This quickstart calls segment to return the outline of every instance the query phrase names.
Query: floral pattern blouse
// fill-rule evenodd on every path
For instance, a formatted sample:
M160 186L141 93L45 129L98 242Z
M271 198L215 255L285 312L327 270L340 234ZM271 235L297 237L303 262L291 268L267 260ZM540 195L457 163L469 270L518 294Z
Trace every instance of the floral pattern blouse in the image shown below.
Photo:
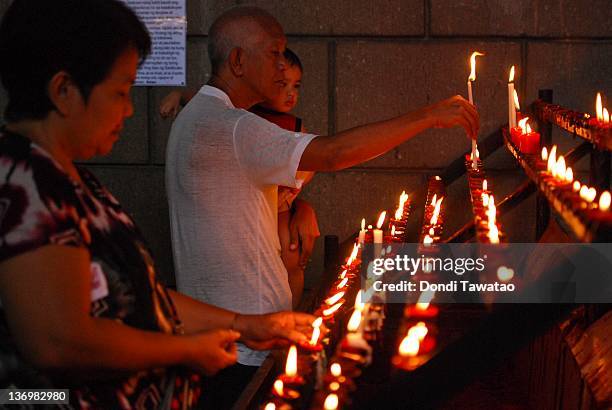
M118 202L92 174L82 167L77 167L83 184L72 180L51 156L27 138L0 129L0 262L48 244L87 248L91 257L91 316L109 318L135 328L166 333L182 333L182 326L166 289L157 279L152 257L137 227ZM82 383L37 371L20 356L7 325L4 309L0 305L0 353L10 369L7 380L2 380L3 387L36 388L70 388L70 407L127 409L134 408L188 408L196 403L199 395L199 376L182 369L162 369L142 371L128 377L102 381Z

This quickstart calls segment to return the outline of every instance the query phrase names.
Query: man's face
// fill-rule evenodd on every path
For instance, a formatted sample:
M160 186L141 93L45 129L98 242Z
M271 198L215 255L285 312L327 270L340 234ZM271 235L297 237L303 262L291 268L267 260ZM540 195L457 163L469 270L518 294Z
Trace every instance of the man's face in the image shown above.
M286 39L281 30L267 31L259 28L257 35L254 39L246 53L247 59L245 66L245 78L259 99L268 101L278 99L282 89L282 82L284 79L285 61L283 55L286 45Z

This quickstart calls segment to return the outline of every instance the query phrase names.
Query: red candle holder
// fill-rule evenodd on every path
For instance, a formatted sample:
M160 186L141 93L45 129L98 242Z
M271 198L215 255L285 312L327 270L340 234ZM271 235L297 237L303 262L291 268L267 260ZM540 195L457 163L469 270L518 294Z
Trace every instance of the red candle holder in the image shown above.
M301 341L297 344L300 348L300 349L313 353L317 353L322 351L323 350L323 346L322 344L318 342L315 344L311 344L310 341Z
M305 384L305 379L301 376L297 374L295 375L288 375L283 373L277 378L283 382L284 386L288 386L289 388L293 387L297 387L301 386Z
M262 405L259 408L259 410L267 410L270 408L270 404L273 404L275 410L293 410L293 407L288 403L280 398L276 397L272 399L267 401Z
M540 134L534 131L531 132L526 134L522 134L520 140L519 147L520 151L526 154L540 154Z
M273 395L280 399L289 400L295 400L299 398L300 394L298 391L291 388L284 382L282 384L282 388L278 389L276 383L281 379L277 379L274 384L272 390Z

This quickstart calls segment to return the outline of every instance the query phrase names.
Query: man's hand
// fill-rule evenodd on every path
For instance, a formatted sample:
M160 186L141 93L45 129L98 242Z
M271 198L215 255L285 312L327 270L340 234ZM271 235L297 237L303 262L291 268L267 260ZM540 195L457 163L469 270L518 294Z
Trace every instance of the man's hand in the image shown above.
M235 363L237 359L237 348L234 342L241 336L237 331L223 329L203 332L194 335L184 336L190 339L190 343L191 348L185 362L186 365L201 373L208 375L213 375L222 369Z
M173 118L177 115L180 108L181 96L181 91L172 91L161 100L159 111L162 118Z
M244 344L251 348L259 350L266 350L281 347L285 347L289 344L307 341L312 332L312 324L315 319L312 315L296 312L280 312L264 315L237 315L234 326L242 335L241 340ZM327 330L322 327L322 334Z
M289 249L292 251L300 251L300 255L299 266L304 269L312 253L316 238L320 236L320 233L315 212L311 205L307 202L296 198L294 202L295 211L292 217L289 225L290 237L290 245ZM301 241L301 250L299 245Z
M433 127L442 128L450 128L456 126L462 126L470 138L476 139L479 131L479 115L475 107L461 96L457 95L425 108L426 115L430 118Z

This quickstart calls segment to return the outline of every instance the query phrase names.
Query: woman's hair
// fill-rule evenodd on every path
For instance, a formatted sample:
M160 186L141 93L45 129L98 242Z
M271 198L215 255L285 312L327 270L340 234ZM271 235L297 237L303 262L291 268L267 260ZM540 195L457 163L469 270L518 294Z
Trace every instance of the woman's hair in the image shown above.
M302 73L303 69L302 64L298 56L291 49L287 48L286 47L284 54L285 59L286 59L290 66L295 66L299 68Z
M5 120L10 121L45 118L54 107L47 94L47 86L52 77L60 71L68 73L80 91L86 103L92 89L106 78L118 57L131 47L136 50L142 62L150 52L151 42L147 29L131 9L118 0L14 0L0 23L0 79L8 94L8 104L5 111Z

